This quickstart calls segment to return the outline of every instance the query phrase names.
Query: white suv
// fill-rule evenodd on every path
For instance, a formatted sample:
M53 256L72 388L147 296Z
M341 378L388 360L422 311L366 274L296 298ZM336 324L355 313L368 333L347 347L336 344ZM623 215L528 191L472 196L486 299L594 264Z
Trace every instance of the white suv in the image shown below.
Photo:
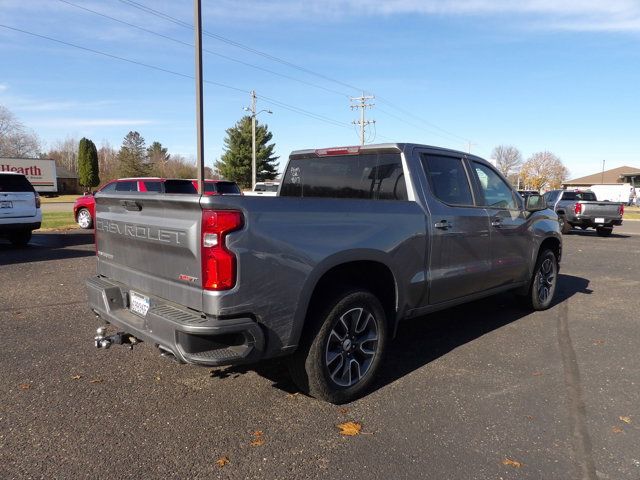
M16 246L24 246L30 241L33 230L40 228L42 220L39 196L25 175L11 172L0 172L0 236L6 236Z

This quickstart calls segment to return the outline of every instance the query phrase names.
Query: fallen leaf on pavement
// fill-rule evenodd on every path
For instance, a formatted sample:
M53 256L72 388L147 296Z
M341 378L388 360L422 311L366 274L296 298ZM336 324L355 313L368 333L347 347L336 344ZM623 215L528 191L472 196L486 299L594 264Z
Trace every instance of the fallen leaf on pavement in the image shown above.
M71 378L73 380L77 380L81 379L81 375L72 375Z
M91 379L89 383L94 384L101 383L104 381L101 379Z
M522 463L515 460L509 459L510 458L505 458L502 462L503 465L507 466L511 466L515 468L521 468L523 464Z
M229 458L226 456L224 456L220 458L215 462L218 467L221 468L222 468L230 462Z
M631 422L631 421L630 417L626 416L620 416L619 419L625 423L630 424Z
M348 409L346 408L340 408L339 411L339 413L344 414L348 413Z
M361 423L353 422L346 422L336 425L340 430L340 434L347 436L355 436L360 434L362 427Z
M615 433L622 433L623 431L624 430L619 427L616 426L612 427L612 432Z
M534 376L542 376L543 374L542 372L538 371L534 372L531 374Z
M28 383L21 383L23 384L19 384L19 388L23 390L27 390L31 388L31 385Z
M606 342L605 341L601 339L598 339L593 341L593 345L602 345Z
M259 437L258 437L251 441L250 444L252 446L262 446L265 442L263 438Z

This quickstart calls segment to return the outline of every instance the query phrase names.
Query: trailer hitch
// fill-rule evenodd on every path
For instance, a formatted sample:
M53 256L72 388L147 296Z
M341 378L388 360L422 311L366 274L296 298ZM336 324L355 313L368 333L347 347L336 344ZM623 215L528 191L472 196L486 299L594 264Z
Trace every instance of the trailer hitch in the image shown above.
M128 348L132 350L134 345L140 343L140 340L133 336L125 332L118 332L112 335L106 336L106 327L99 327L96 331L96 335L94 338L94 344L96 348L101 348L106 349L110 348L112 344L128 346Z

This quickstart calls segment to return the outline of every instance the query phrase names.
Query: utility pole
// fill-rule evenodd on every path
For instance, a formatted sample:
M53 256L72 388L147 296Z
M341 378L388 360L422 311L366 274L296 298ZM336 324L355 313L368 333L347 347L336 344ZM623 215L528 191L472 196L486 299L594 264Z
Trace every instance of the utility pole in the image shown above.
M605 161L603 158L602 165L602 169L601 180L601 184L604 184L604 175L605 165Z
M256 152L256 106L257 100L256 93L252 89L251 94L252 103L251 101L252 123L252 183L251 188L254 189L257 181L257 175Z
M195 63L196 101L196 117L197 139L197 164L198 186L198 192L201 196L204 192L204 180L205 176L204 161L203 122L203 92L202 69L202 37L201 30L202 26L201 21L201 0L194 0Z
M365 145L365 127L370 124L375 124L375 120L365 120L365 108L371 108L376 104L370 103L365 103L369 100L372 100L376 97L372 96L366 96L364 91L362 97L350 97L351 102L359 102L354 105L349 106L352 110L361 109L360 116L360 120L351 122L352 124L360 126L360 141L361 145Z
M472 146L476 146L478 144L474 143L470 142L472 141L467 141L468 152L470 155L472 147Z
M245 111L250 112L251 116L252 124L252 182L251 187L253 191L254 188L257 181L257 162L256 158L257 154L256 147L256 118L259 113L265 112L269 114L274 113L270 110L262 110L257 112L257 97L256 93L253 89L250 93L251 97L251 106L243 108Z

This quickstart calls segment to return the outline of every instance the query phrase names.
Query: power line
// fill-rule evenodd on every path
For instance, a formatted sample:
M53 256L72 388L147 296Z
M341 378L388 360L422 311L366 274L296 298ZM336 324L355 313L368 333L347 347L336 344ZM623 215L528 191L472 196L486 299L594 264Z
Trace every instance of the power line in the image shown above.
M458 135L440 127L424 119L417 115L398 106L386 99L378 96L378 100L383 103L388 105L393 108L405 114L406 115L418 120L446 134L459 139L465 142L469 142L469 139Z
M203 34L228 44L268 59L285 65L303 72L343 86L352 89L360 91L363 90L357 87L306 68L281 58L253 48L249 46L223 36L203 30ZM132 0L119 0L120 2L128 5L186 28L193 29L192 25L169 15L141 4Z
M203 49L203 52L255 69L265 72L309 86L342 96L349 96L346 94L327 87L303 80L262 67L207 49ZM194 48L193 44L131 23L74 3L67 0L57 0L60 2L73 7L102 17L158 37L192 48Z
M184 78L194 79L194 76L178 72L164 68L130 59L116 55L64 41L44 35L39 34L3 24L0 24L0 27L25 34L84 51L148 68ZM272 98L261 96L262 99L266 101L291 111L311 118L338 126L350 128L349 125L298 107L293 106ZM209 84L239 92L249 94L248 90L209 80L205 80L202 82Z
M289 61L262 51L258 50L226 37L203 30L203 34L228 44L287 66L317 77L360 92L365 90L364 89L339 80L301 66ZM193 29L192 25L167 14L141 4L133 0L119 0L120 2L188 29ZM396 105L391 101L377 95L379 101L388 105L396 110L440 131L468 143L469 139L456 134L445 129L423 118Z

